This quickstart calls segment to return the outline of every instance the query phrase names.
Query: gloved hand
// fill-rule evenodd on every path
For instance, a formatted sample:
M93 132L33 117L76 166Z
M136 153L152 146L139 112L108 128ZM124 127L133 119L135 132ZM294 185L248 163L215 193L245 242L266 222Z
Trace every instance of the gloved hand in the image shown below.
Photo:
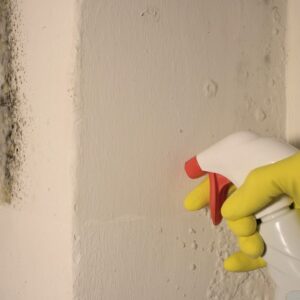
M224 268L229 271L249 271L266 266L266 261L262 258L265 248L263 240L257 229L257 223L254 214L256 213L284 194L290 197L294 202L295 209L300 209L300 151L290 157L272 164L261 167L254 170L249 174L240 188L234 191L234 187L229 190L228 197L222 207L221 211L222 215L227 221L228 226L237 237L240 250L229 257L224 262ZM186 197L184 205L187 210L193 211L198 210L206 206L209 202L209 180L207 178Z

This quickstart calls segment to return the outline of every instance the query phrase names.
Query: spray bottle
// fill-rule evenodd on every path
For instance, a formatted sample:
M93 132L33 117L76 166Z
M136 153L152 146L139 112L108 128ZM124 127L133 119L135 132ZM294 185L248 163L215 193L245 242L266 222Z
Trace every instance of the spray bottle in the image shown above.
M222 204L226 199L228 189L231 183L239 187L244 181L249 172L256 168L279 161L290 156L299 150L288 144L284 143L272 138L263 138L251 132L238 132L227 137L220 141L186 162L185 168L189 177L194 178L198 178L208 173L210 184L210 205L211 219L215 225L219 224L222 220L221 211ZM261 221L259 231L265 241L266 249L264 258L267 262L269 272L276 285L276 292L275 296L278 300L286 299L287 295L293 291L298 291L300 296L300 210L294 208L290 205L294 202L286 196L282 196L280 199L260 211L256 214L256 218Z

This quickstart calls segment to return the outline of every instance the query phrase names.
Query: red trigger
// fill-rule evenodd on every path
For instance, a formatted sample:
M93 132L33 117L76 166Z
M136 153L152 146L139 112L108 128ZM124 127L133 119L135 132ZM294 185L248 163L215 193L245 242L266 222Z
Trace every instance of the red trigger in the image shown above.
M215 173L209 173L210 189L210 208L211 218L214 225L217 225L222 221L221 208L224 202L227 197L227 195L229 188L232 183L225 177L219 174Z
M221 212L221 208L227 196L228 190L232 183L225 177L219 174L215 173L208 173L210 184L210 206L211 218L214 225L218 225L221 222L222 218ZM190 178L195 179L204 176L207 172L201 168L198 162L197 157L193 157L185 163L185 168L186 172Z

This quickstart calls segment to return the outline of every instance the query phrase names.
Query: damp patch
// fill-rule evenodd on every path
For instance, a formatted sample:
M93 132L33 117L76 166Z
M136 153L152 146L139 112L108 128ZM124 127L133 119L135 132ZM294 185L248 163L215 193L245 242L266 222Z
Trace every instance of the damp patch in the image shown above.
M18 88L21 80L17 58L19 50L17 39L17 28L16 5L13 1L7 0L0 0L0 202L5 203L10 203L17 190L16 183L20 167L21 135L21 124L19 111Z

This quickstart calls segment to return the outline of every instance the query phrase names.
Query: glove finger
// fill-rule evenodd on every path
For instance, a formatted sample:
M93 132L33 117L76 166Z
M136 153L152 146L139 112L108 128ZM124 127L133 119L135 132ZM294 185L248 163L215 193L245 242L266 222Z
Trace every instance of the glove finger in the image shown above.
M229 188L227 193L227 197L231 196L237 189L237 187L233 184L231 184Z
M283 192L280 186L277 182L277 178L278 168L275 163L274 165L269 165L253 170L247 177L245 181L240 188L233 193L225 202L222 207L221 212L224 218L231 220L235 220L255 214L257 212L275 200L279 196L283 194Z
M249 217L242 218L234 221L230 220L227 220L227 224L228 226L235 235L241 237L249 236L255 233L257 227L257 223L255 217L253 216L247 216Z
M206 206L209 202L210 194L209 178L205 178L193 191L189 193L185 199L184 203L184 207L188 210L190 211L194 211L199 210Z
M244 272L253 270L265 267L267 265L266 261L262 258L261 257L257 258L252 258L244 253L242 252L236 252L225 260L224 263L224 267L227 271L234 272Z
M300 152L299 152L289 157L274 164L274 172L276 175L276 182L285 195L289 195L288 196L293 199L295 204L296 208L300 208L300 156Z
M265 245L263 240L261 236L257 231L253 235L244 237L239 237L238 240L239 246L241 251L249 256L253 258L257 258L263 255L265 249Z

